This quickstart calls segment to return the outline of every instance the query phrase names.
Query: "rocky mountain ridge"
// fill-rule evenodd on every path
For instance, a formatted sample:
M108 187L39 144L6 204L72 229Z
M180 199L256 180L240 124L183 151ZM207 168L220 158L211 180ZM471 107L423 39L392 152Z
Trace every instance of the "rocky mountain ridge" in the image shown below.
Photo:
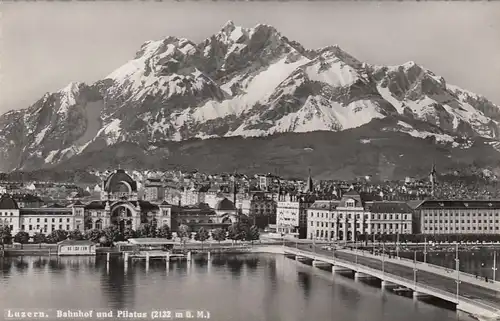
M274 27L260 24L252 28L242 28L229 21L220 31L198 44L183 38L172 37L144 43L134 58L94 84L72 83L55 93L48 93L27 109L8 112L0 117L0 147L1 171L20 169L26 170L60 165L75 157L97 152L120 143L130 143L145 151L155 150L165 142L224 137L260 137L283 133L304 133L318 130L338 132L366 125L376 119L390 118L398 120L380 130L402 133L415 138L432 138L437 145L450 144L451 148L470 148L470 141L479 139L483 145L498 147L500 108L485 98L446 83L444 79L412 61L398 66L375 66L362 63L335 45L311 51L280 34ZM163 159L173 156L166 153Z

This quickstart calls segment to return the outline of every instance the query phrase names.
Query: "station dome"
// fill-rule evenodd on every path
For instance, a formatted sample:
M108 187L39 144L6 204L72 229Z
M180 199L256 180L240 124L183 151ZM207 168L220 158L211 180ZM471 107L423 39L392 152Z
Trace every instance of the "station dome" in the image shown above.
M236 210L236 208L233 202L226 198L224 198L217 203L215 209L219 211L232 211Z
M19 207L17 203L13 198L8 195L3 195L0 199L0 209L19 209Z
M104 191L110 193L122 192L126 192L130 193L133 192L137 192L137 183L122 169L118 169L107 178L104 183Z

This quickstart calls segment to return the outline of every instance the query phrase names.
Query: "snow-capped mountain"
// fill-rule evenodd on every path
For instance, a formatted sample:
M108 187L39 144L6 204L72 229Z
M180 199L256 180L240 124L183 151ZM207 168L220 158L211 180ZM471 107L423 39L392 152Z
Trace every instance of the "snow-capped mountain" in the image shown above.
M287 132L340 131L365 125L376 119L391 117L401 118L397 125L383 130L402 132L413 137L435 137L437 143L455 143L454 148L463 147L454 137L483 137L494 145L499 135L500 108L485 98L446 83L444 79L412 61L399 66L374 66L361 62L335 45L310 51L282 35L272 26L260 24L252 28L241 28L228 21L219 32L197 44L185 39L173 37L144 43L133 59L109 74L106 78L91 85L75 82L55 93L48 93L27 109L8 112L0 117L0 158L3 162L0 170L29 169L57 164L76 155L99 150L121 142L131 142L148 150L165 141L180 141L196 138L204 139L234 136L264 136ZM418 124L426 123L424 131Z

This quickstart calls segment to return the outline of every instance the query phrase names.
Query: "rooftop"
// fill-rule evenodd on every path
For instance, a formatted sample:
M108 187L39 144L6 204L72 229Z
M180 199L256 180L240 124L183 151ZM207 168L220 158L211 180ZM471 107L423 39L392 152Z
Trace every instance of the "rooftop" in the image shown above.
M58 243L58 245L94 245L94 243L88 240L74 240L66 239L68 240L64 240Z
M179 242L176 242L172 240L164 238L132 238L127 241L131 244L138 245L158 245L175 244L179 244Z

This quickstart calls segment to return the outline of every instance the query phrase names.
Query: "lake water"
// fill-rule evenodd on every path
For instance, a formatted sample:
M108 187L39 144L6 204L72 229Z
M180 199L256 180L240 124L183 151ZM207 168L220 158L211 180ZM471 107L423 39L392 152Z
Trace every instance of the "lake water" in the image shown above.
M112 257L108 267L105 257L90 258L86 257L64 257L60 258L34 257L0 258L0 309L14 311L41 311L52 314L44 320L55 320L56 310L93 310L93 317L85 320L99 320L95 316L96 311L113 311L115 321L117 311L142 312L149 314L144 320L151 320L149 312L161 310L179 311L192 310L195 320L198 311L211 320L226 321L284 320L395 321L425 321L473 320L468 316L440 307L383 291L378 287L312 267L278 255L268 254L245 254L238 255L213 256L209 264L205 258L196 258L190 265L186 262L173 262L167 267L164 261L151 261L148 270L144 262L130 262L126 270L122 258ZM175 319L174 312L171 319Z
M496 252L496 266L497 270L495 274L495 279L500 282L500 271L499 267L500 263L500 250L484 249L477 250L464 252L463 251L459 253L459 257L460 271L465 272L479 276L483 278L493 279L493 278L494 252ZM427 263L434 264L452 269L456 269L456 253L452 251L450 252L429 252L427 255ZM401 252L400 255L405 258L412 259L414 258L414 252ZM423 252L417 252L417 260L424 262L424 256Z

